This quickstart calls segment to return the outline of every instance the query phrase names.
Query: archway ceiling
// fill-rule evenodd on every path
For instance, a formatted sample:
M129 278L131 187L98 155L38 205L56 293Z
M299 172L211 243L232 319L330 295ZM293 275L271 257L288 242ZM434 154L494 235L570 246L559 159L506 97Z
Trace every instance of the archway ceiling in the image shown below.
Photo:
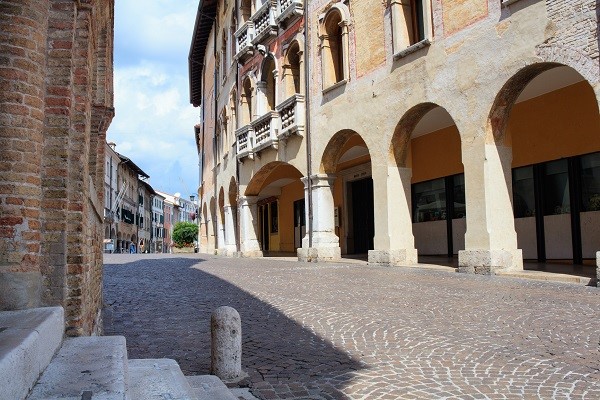
M424 115L414 128L411 138L422 136L427 134L433 132L455 125L454 121L448 112L444 108L437 106Z
M338 163L338 164L353 160L370 154L367 148L363 146L354 146L349 149L339 158Z
M283 178L277 180L270 183L264 188L261 191L259 196L262 198L274 196L281 194L281 188L294 182L296 179L287 178Z
M516 103L522 102L545 94L574 84L582 81L585 79L573 69L566 66L560 66L543 72L537 76L526 86L517 99Z

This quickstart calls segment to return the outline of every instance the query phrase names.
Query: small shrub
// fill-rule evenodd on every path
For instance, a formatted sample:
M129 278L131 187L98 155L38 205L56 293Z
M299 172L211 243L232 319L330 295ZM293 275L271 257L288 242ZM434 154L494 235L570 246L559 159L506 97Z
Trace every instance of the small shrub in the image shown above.
M198 227L195 223L187 222L177 222L174 227L172 239L175 244L175 247L179 248L186 247L194 247L194 241L196 241L198 236Z

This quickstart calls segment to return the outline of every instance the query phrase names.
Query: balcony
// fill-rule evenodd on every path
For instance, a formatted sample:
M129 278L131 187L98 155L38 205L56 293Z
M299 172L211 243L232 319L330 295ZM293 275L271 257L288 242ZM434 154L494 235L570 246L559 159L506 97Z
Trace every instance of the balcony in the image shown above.
M254 48L252 42L255 33L253 21L247 21L234 34L236 38L237 43L236 52L235 58L242 62L242 63L248 58L254 54Z
M254 132L253 128L250 124L236 130L236 141L237 159L241 161L244 157L253 158Z
M295 16L303 15L304 9L304 0L277 0L277 12L276 23L280 24L287 20L292 18Z
M293 134L303 136L305 124L305 108L304 95L299 94L295 94L277 106L276 109L281 122L281 128L278 134L278 139L282 140L287 138Z
M277 35L277 25L275 21L276 6L272 5L270 0L265 2L255 14L250 18L254 25L254 37L252 40L252 44L257 45L268 39L269 37Z
M277 111L270 111L265 114L254 121L251 124L254 129L254 135L255 139L253 152L257 152L268 147L278 148L278 139L277 134L279 127L279 115Z

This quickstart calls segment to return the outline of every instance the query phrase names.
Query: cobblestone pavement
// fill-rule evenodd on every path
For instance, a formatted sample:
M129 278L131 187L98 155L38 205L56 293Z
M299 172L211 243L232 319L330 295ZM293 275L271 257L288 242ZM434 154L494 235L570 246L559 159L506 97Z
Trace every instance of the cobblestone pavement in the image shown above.
M262 399L538 399L600 399L600 289L574 285L520 280L511 278L477 276L414 268L388 268L360 265L310 264L263 259L233 259L195 254L191 255L106 255L104 275L105 334L126 335L130 358L168 357L177 359L185 374L207 374L210 361L210 313L218 306L229 305L239 310L243 323L243 368L250 376L252 393Z

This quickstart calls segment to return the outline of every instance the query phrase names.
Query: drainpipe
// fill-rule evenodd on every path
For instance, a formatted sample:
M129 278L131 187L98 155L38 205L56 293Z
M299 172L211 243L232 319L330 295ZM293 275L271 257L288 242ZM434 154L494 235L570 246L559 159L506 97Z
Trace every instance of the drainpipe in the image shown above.
M307 182L308 210L308 236L309 248L312 248L313 244L313 215L312 192L312 153L311 142L310 119L310 63L311 58L309 54L309 43L310 39L309 32L309 19L308 6L309 0L304 0L304 29L305 33L304 48L304 61L305 87L305 126L307 153L307 173L308 177Z

